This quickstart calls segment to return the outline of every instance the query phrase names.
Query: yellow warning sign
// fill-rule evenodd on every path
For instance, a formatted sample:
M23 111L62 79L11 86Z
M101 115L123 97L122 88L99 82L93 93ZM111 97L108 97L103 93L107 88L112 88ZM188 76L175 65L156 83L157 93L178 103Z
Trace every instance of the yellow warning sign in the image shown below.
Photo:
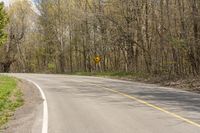
M96 64L100 63L101 59L100 56L96 56L94 59L94 60Z

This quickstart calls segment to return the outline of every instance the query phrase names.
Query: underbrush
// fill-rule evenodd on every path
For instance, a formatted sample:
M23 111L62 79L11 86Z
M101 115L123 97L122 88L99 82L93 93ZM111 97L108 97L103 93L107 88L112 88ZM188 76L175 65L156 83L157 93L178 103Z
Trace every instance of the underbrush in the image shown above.
M13 116L15 110L19 107L23 105L23 101L22 94L21 90L18 88L17 83L18 81L14 78L0 75L0 127L6 123L9 119L12 115Z

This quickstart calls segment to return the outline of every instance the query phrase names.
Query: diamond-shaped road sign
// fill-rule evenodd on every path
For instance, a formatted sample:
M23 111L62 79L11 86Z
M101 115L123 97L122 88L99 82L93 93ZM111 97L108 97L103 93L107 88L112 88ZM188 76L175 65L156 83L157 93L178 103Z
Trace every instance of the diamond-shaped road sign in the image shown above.
M101 59L99 56L96 56L94 59L94 60L96 64L100 63Z

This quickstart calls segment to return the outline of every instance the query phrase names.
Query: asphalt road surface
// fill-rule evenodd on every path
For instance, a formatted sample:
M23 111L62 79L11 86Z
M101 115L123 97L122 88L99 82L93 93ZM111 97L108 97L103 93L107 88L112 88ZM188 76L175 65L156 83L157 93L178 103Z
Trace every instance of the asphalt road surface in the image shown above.
M19 78L24 78L34 82L42 89L47 100L48 110L48 133L200 133L200 95L198 94L168 88L160 87L153 85L145 84L134 82L93 77L79 76L51 75L29 74L11 74ZM41 122L39 125L45 124ZM42 129L37 132L42 132Z

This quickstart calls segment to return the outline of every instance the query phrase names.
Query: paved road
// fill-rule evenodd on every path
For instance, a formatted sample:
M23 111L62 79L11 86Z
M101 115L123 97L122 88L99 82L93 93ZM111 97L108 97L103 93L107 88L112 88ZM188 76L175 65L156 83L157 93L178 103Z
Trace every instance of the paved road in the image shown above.
M74 76L52 75L22 74L14 74L14 76L31 80L38 84L43 90L47 100L49 116L48 125L48 133L200 133L200 95L196 94L173 89L159 87L155 85L149 85L140 83L125 81L94 77Z

